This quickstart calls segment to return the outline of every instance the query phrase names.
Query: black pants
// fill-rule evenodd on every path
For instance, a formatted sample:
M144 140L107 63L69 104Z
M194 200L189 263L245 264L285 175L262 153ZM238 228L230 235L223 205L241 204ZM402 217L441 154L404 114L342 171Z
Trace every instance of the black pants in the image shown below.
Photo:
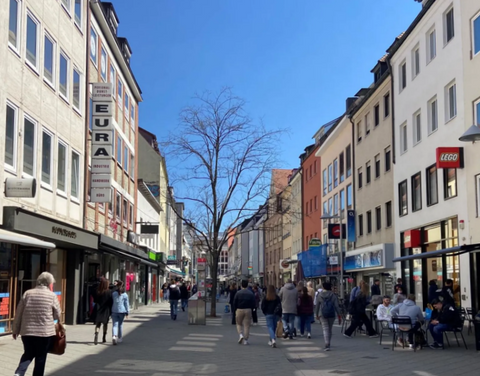
M255 309L252 309L252 315L253 323L258 323L258 321L257 308L253 308Z
M365 313L361 314L358 314L352 315L352 319L351 324L347 330L345 332L346 335L351 336L357 328L364 324L368 333L368 335L375 335L376 333L368 317Z
M21 358L19 365L14 373L21 376L25 375L29 365L35 358L35 364L33 374L33 376L43 376L44 374L47 356L49 350L52 343L52 337L51 337L20 336L24 346L24 353Z
M421 323L417 321L411 330L408 331L408 338L409 344L413 344L413 337L416 332L421 328Z

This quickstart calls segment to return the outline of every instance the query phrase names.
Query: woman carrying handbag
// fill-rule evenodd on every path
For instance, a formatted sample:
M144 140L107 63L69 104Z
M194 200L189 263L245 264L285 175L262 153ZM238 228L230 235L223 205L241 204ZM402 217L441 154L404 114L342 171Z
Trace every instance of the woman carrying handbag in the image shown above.
M270 337L270 341L268 343L269 346L276 347L276 335L277 323L282 315L281 301L279 297L276 293L275 287L273 285L269 285L267 289L266 297L262 300L261 307L262 311L266 317L266 322Z

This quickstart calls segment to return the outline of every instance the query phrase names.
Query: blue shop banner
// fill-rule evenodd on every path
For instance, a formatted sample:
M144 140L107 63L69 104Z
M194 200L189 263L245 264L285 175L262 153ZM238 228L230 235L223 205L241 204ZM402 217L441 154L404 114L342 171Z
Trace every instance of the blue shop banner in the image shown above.
M355 216L355 210L347 210L347 234L348 236L347 241L350 242L354 242L356 241Z
M305 278L311 278L326 275L327 273L327 253L328 243L323 245L316 246L314 247L310 246L309 250L302 252L297 255L298 259L301 264Z

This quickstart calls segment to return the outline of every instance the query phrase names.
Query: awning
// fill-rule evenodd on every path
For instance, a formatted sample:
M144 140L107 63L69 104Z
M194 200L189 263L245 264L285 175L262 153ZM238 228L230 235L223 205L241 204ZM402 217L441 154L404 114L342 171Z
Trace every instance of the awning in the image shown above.
M172 273L182 276L185 276L185 273L178 269L170 267L171 266L167 266L167 270Z
M53 243L40 240L36 238L20 234L6 230L0 228L0 242L10 243L22 245L24 246L35 247L46 249L55 249L56 245Z
M398 262L411 260L433 258L448 254L452 256L460 255L466 253L474 251L480 251L480 243L476 243L478 244L473 244L465 245L449 248L428 252L410 255L394 258L392 262Z

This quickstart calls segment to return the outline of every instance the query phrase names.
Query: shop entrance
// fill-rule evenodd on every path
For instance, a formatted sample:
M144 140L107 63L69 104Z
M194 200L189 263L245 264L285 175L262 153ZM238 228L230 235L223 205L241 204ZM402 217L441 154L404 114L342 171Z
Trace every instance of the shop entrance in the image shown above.
M17 304L26 291L35 287L37 278L41 272L46 270L46 252L42 250L34 250L20 249L18 255L18 283Z
M0 334L12 331L11 330L11 321L13 317L12 306L12 302L11 298L13 294L13 276L12 269L13 271L12 259L14 258L12 245L8 243L0 243Z

